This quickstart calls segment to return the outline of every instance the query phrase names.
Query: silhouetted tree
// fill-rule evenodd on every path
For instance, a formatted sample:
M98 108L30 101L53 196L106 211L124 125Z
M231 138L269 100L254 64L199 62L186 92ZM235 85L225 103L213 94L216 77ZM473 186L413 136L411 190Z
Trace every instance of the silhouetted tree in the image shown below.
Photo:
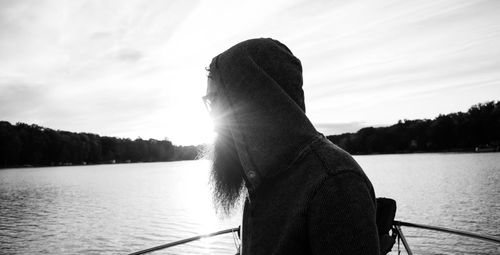
M450 151L471 151L478 147L498 148L500 145L500 102L492 102L483 103L472 106L467 112L463 112L441 115L432 120L400 120L397 124L387 127L383 127L375 128L371 127L362 129L355 133L350 133L328 136L330 140L349 152L355 154L388 153L425 152Z
M152 139L146 140L139 138L134 140L112 137L101 136L88 133L76 133L45 128L34 124L17 123L15 126L5 121L0 121L0 167L7 167L27 165L38 166L64 165L135 162L144 162L186 160L195 159L200 146L176 146L166 139L161 141Z

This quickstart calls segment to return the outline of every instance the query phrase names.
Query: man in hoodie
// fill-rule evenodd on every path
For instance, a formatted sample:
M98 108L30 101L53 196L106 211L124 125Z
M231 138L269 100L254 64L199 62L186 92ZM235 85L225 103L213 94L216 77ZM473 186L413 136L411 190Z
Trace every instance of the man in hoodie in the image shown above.
M242 196L246 194L241 235L242 240L241 255L292 254L379 254L379 243L376 224L376 202L372 185L360 167L349 154L333 144L315 129L305 114L304 94L302 88L302 68L300 62L284 44L272 39L253 39L239 43L214 58L210 64L207 93L203 99L215 123L215 130L218 134L213 149L212 181L214 188L214 200L218 208L228 214L233 210Z

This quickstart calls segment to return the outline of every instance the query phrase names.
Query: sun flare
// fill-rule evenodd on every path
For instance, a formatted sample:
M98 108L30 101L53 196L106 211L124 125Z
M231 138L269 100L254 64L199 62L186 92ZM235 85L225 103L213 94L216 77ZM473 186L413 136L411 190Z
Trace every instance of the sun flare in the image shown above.
M186 145L208 144L212 142L216 135L214 131L214 127L212 119L210 118L203 105L201 103L190 106L186 106L186 109L178 117L174 129L170 131L171 136L170 138L176 143Z

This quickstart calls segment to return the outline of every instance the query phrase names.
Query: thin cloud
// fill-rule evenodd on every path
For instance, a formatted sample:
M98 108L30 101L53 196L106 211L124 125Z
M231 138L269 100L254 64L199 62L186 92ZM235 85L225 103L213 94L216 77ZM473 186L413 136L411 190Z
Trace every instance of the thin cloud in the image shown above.
M116 59L127 62L136 62L143 58L143 54L141 51L133 49L121 49L117 51L115 55Z

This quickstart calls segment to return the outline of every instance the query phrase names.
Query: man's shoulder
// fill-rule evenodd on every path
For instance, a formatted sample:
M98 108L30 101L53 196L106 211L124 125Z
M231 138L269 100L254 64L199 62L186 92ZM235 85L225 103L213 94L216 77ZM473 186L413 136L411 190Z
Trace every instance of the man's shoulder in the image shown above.
M315 143L311 145L311 150L314 155L321 162L324 167L323 170L329 175L334 175L347 172L362 173L362 169L352 156L347 152L342 149L325 138L321 138Z
M371 187L371 183L364 173L362 169L350 154L323 137L318 137L303 149L300 155L291 165L288 171L282 171L284 172L268 182L275 184L276 181L289 183L290 182L307 187L311 187L313 191L320 185L326 181L337 179L349 179L353 178L357 181L361 181Z
M348 187L354 183L367 187L373 197L375 196L371 182L364 172L362 168L350 154L328 140L324 138L312 145L311 148L312 155L316 160L320 161L321 169L318 171L321 171L323 177L318 184L321 186L344 186L345 183Z

